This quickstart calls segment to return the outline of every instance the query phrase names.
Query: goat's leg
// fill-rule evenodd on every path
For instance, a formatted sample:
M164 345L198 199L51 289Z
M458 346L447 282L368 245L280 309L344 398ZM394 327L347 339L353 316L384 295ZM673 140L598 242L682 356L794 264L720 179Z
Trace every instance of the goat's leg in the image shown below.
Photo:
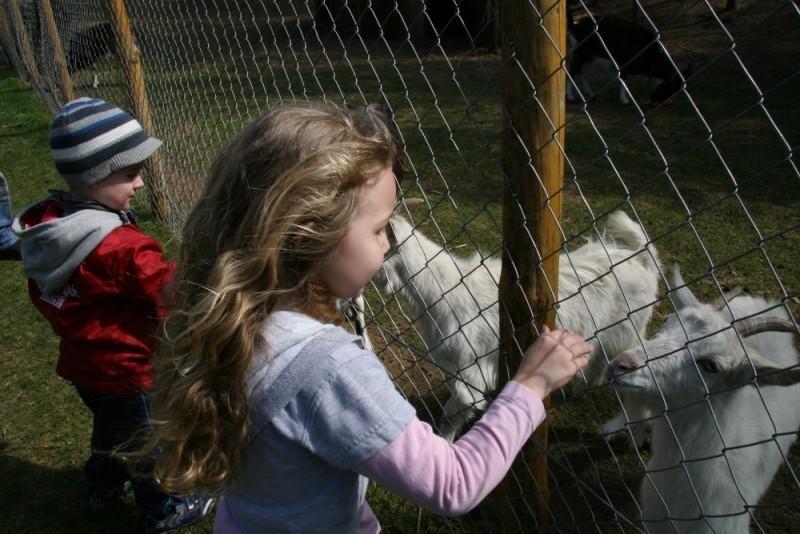
M637 449L641 449L645 445L648 431L651 427L650 418L652 414L651 410L646 407L639 401L635 398L628 397L624 401L628 412L633 422L629 427L634 444Z
M631 101L628 89L624 78L620 78L619 82L620 90L619 96L621 104L626 105L630 105Z
M463 429L466 423L474 419L479 412L485 411L488 405L485 394L465 382L463 377L459 376L448 384L451 395L444 406L444 412L438 428L441 435L452 442Z
M567 79L566 100L570 102L575 102L577 98L576 95L576 91L572 79L568 77Z
M575 78L577 84L581 89L581 100L585 102L593 98L594 94L589 82L586 78L578 74Z
M466 423L473 417L476 410L473 406L465 405L454 394L445 402L444 413L440 421L438 428L439 434L444 438L451 442L455 440L456 436L460 433Z

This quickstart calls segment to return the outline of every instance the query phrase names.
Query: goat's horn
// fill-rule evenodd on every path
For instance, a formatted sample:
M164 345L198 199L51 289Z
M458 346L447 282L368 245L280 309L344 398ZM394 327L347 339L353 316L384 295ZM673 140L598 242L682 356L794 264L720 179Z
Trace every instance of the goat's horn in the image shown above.
M768 368L757 368L757 378L759 382L766 385L781 386L792 386L800 383L800 367L795 367L787 369Z
M723 297L718 298L712 303L716 310L720 310L729 302L737 297L743 293L743 286L737 286L728 292L724 293Z
M425 202L424 199L420 198L413 197L408 197L403 199L402 203L407 207L413 207L413 206L422 204Z
M753 317L736 323L735 328L743 337L748 337L760 333L774 331L796 333L796 329L791 321L786 320L773 317Z
M787 372L788 376L787 385L792 385L800 383L800 368L796 367Z

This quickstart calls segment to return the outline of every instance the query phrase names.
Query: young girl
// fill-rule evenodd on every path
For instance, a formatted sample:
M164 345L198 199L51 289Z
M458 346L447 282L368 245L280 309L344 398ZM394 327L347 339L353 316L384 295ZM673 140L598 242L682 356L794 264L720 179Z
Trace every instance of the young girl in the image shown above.
M378 532L381 528L365 500L367 478L430 510L447 515L464 514L480 502L504 476L521 447L545 416L541 400L586 364L587 343L569 332L547 330L526 353L519 369L478 423L453 445L434 434L394 386L377 357L361 348L360 339L335 325L338 315L334 299L357 295L379 268L388 249L387 228L395 204L398 149L382 116L375 109L345 110L323 104L290 104L276 108L245 127L216 158L203 193L185 228L172 310L167 318L165 338L157 361L151 412L156 425L153 447L160 450L156 471L159 481L169 490L205 489L225 494L217 513L215 532Z

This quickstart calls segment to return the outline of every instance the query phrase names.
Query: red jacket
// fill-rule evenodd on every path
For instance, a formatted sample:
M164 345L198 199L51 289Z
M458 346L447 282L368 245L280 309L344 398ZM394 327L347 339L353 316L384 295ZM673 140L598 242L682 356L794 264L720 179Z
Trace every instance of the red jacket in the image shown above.
M71 257L77 266L60 290L45 293L40 289L41 279L29 278L29 292L34 304L50 322L54 331L61 339L57 373L77 386L100 393L123 394L149 389L152 379L151 357L156 331L164 313L161 294L165 286L172 278L175 264L165 260L162 249L157 242L131 223L120 225L108 231L102 239L83 259ZM32 206L20 216L22 230L20 237L23 259L27 273L36 251L26 254L25 230L33 230L44 223L58 224L66 218L62 204L51 200Z

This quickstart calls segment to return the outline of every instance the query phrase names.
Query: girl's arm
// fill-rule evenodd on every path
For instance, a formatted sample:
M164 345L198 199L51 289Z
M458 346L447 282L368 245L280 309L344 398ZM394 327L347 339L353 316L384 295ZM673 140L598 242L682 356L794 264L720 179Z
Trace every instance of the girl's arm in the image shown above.
M468 512L492 491L509 469L521 447L545 416L542 399L569 381L576 372L589 363L585 356L593 348L580 337L563 330L552 332L545 326L536 342L527 349L513 380L506 385L478 423L454 444L434 435L430 427L415 418L394 440L359 466L356 470L413 502L438 513L455 516Z
M534 391L514 381L508 383L480 420L463 436L453 444L434 434L430 426L416 418L387 446L355 469L397 495L434 512L450 516L463 515L482 501L504 477L522 446L545 417L542 401Z

